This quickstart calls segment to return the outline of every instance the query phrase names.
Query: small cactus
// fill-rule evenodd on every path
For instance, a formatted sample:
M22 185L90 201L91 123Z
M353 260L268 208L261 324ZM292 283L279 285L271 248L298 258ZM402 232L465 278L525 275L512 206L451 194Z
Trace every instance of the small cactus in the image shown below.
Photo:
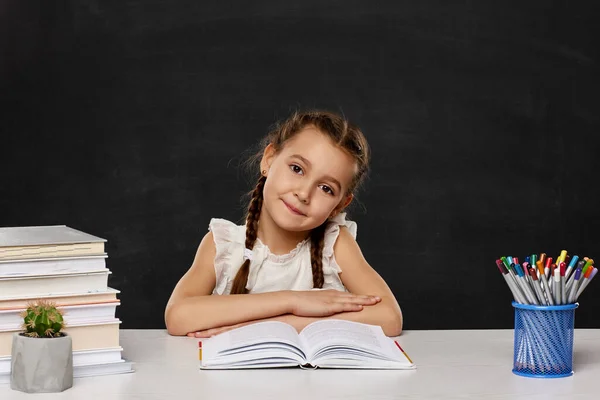
M24 319L22 327L25 331L23 334L28 337L43 338L53 338L65 335L61 330L65 325L62 311L57 309L54 303L41 300L36 302L28 304L27 309L20 314Z

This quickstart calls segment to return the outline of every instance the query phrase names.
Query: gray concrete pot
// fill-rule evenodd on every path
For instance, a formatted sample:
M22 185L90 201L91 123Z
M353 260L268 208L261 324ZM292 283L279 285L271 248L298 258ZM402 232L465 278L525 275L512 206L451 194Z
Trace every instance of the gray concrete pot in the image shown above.
M69 335L56 338L31 338L15 332L12 342L11 365L11 389L29 393L61 392L72 387L73 383L73 369L72 340Z

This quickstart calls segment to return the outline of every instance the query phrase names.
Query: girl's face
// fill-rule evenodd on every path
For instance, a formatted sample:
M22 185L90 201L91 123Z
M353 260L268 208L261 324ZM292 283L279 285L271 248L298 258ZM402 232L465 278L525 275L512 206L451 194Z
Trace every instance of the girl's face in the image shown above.
M348 195L348 189L356 172L357 167L353 158L314 127L308 126L287 141L278 154L271 144L266 148L261 164L261 169L266 171L267 179L264 186L262 211L280 228L287 231L302 232L311 230L322 224L328 218L348 205L352 199L352 195Z

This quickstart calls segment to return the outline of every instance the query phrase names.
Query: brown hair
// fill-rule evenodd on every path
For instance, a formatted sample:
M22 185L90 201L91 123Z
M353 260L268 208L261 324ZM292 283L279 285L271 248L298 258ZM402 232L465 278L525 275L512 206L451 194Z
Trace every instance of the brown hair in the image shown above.
M359 128L351 124L344 118L334 113L325 111L311 111L307 112L295 112L286 120L275 125L262 142L262 148L255 158L261 157L267 144L272 144L276 152L280 152L286 142L307 126L313 126L352 156L355 160L358 168L348 190L349 195L359 186L366 175L368 169L370 154L368 143ZM245 248L253 249L257 236L259 219L262 207L264 185L267 178L261 175L251 195L246 218L246 231ZM326 222L311 231L310 239L311 245L311 261L313 276L313 288L322 288L324 279L322 264L325 227ZM232 285L231 294L241 294L248 293L246 286L249 272L250 260L245 260L235 277Z

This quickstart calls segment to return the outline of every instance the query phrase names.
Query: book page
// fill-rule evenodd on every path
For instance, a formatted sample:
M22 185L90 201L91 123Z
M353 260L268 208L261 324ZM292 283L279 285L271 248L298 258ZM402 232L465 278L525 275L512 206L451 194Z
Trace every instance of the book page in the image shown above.
M213 364L226 364L254 360L284 357L288 359L304 360L304 352L296 330L290 325L276 321L269 321L244 326L223 333L203 341L203 363L208 365Z
M310 324L304 328L300 334L301 339L305 344L308 349L308 356L310 360L329 348L336 348L338 353L356 353L355 350L360 349L364 354L379 355L379 358L392 359L398 359L397 349L395 349L392 340L385 335L380 327L350 321L338 320L323 320Z
M229 333L229 347L238 347L253 343L260 343L276 341L288 342L297 346L301 346L297 332L291 325L276 321L263 322L247 325L224 333Z

